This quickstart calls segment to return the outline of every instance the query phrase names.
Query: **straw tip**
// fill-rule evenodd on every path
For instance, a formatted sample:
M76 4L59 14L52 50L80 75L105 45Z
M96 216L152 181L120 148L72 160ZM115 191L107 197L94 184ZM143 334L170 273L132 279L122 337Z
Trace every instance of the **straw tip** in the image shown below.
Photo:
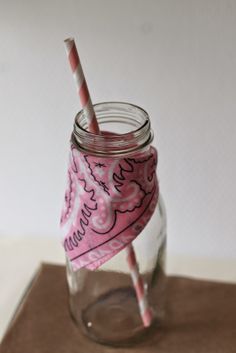
M69 37L65 39L64 42L65 43L74 42L74 38L73 37Z

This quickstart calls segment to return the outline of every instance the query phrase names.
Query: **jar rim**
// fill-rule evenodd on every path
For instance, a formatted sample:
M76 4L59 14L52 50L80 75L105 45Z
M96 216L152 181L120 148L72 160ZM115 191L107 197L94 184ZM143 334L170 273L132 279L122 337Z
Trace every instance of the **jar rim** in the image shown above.
M72 135L72 143L74 143L78 149L98 155L109 155L107 156L121 155L143 149L151 143L153 139L153 134L148 113L142 108L137 105L128 102L112 101L107 102L102 102L93 105L97 118L98 122L100 126L105 123L118 123L129 125L136 128L130 130L130 131L119 134L116 133L100 134L93 133L87 130L88 125L84 110L79 111L75 116L74 129Z

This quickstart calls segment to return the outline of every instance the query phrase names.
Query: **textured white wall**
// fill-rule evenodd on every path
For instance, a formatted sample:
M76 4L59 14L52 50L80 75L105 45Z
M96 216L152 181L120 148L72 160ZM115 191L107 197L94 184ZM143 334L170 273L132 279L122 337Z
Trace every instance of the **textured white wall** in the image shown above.
M168 217L169 253L214 259L227 259L236 260L235 214L236 192L235 182L236 172L235 154L236 146L236 96L236 2L225 0L156 0L130 0L38 1L0 1L0 145L0 215L0 236L58 236L58 224L64 191L69 138L74 117L79 108L79 104L63 47L63 39L69 36L75 36L86 76L94 102L113 100L128 101L142 106L149 112L155 133L155 144L159 150L159 173L161 190L166 202Z

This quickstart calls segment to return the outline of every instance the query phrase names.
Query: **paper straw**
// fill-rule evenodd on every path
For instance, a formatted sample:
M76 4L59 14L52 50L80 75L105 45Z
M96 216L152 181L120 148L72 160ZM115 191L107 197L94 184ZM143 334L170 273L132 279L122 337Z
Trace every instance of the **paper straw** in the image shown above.
M132 280L138 302L140 312L144 326L146 327L150 326L150 325L152 321L152 312L150 308L148 303L146 290L144 286L144 283L139 271L138 263L136 259L135 252L133 247L131 243L126 247L127 255L127 262L128 262Z
M70 64L72 70L75 83L78 90L78 94L81 102L81 104L86 116L88 124L88 130L93 133L97 134L99 133L99 129L97 121L91 100L89 92L80 61L76 46L73 38L69 38L64 41L66 50Z
M87 119L88 125L88 130L93 133L99 134L100 132L94 109L92 103L86 81L84 75L75 43L73 38L69 38L64 41L66 50L68 57L73 74L74 79L78 92L82 107L85 113ZM134 250L132 244L130 244L125 247L127 254L127 261L136 295L143 324L146 327L150 326L152 319L152 313L147 300L147 294L144 287L144 283L142 278L140 274Z

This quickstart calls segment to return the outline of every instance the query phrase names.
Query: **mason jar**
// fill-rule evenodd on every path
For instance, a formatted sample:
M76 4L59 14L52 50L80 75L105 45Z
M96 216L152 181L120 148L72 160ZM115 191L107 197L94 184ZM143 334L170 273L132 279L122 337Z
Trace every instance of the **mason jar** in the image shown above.
M155 203L150 199L147 204L151 216L142 224L145 214L145 208L142 212L142 217L132 219L126 228L126 236L131 226L137 229L139 233L131 243L119 248L119 242L115 242L116 238L110 243L114 251L113 255L103 258L96 267L84 266L77 267L68 255L66 262L70 312L76 324L80 330L92 339L100 343L115 346L124 346L136 343L147 338L152 332L157 333L161 326L164 316L166 275L165 274L166 226L166 214L163 200L159 192L158 181L153 179L157 189L156 193L157 197ZM151 166L147 166L141 163L151 153L153 137L149 116L142 108L128 103L116 102L107 102L93 105L101 132L98 136L87 131L88 127L86 117L83 110L76 115L71 141L74 153L82 153L86 159L91 158L90 167L93 177L92 168L101 174L111 172L105 169L107 161L112 161L119 166L125 161L130 164L135 161L136 175L146 174L149 181L156 176L155 172L156 166L153 161ZM121 214L128 219L131 213L129 207L129 197L124 193ZM81 234L79 238L70 239L71 243L64 241L64 246L66 251L70 250L69 244L80 247ZM132 270L127 249L133 251L134 270ZM144 312L148 308L150 315L150 321L145 325ZM129 181L129 183L137 183L141 191L146 186L141 184L137 179ZM102 187L106 191L104 183L95 178L98 187ZM121 183L122 177L128 170L124 168L119 179L112 178ZM145 301L145 309L140 299L140 288ZM133 209L140 207L138 198ZM99 163L95 163L93 158L98 158ZM115 201L111 200L110 209Z

